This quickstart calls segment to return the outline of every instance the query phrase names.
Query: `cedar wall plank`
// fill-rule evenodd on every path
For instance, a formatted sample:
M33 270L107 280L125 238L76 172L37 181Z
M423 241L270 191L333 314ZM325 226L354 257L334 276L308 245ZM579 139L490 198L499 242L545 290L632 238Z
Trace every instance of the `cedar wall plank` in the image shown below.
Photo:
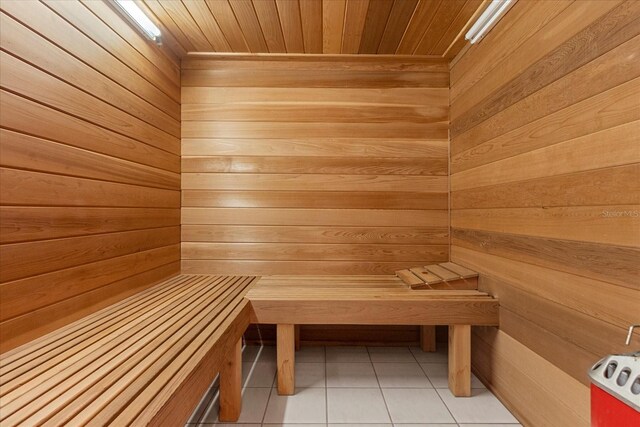
M166 53L127 27L110 9L78 2L56 3L26 2L3 2L1 73L2 128L0 142L0 215L1 223L0 330L3 352L99 309L178 272L180 255L180 83L178 67Z
M334 57L307 59L297 57L233 58L194 55L183 60L182 149L182 177L183 269L187 272L216 272L252 274L340 274L391 273L394 268L433 263L448 257L447 206L448 72L432 60L406 61L400 68L396 61ZM377 45L385 30L369 20L365 25L366 45ZM331 50L340 43L328 37Z
M623 343L625 327L640 320L635 307L639 306L640 224L639 205L640 161L637 140L640 112L637 58L640 29L638 2L557 2L518 2L482 42L469 48L452 66L451 112L452 260L481 272L479 288L501 297L501 329L479 328L474 332L473 367L525 425L588 426L589 418L587 369L606 353L626 351Z

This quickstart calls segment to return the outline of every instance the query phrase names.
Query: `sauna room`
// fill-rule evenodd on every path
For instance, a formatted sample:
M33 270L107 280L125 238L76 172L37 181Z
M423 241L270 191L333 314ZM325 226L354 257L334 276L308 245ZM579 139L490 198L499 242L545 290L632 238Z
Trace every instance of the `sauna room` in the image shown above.
M457 427L640 427L640 0L0 0L0 426L30 426Z

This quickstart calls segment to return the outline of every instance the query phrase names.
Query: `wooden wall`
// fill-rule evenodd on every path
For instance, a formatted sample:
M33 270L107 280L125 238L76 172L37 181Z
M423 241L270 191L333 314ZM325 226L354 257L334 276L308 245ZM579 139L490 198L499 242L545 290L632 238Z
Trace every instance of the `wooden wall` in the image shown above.
M452 259L482 272L481 288L498 296L501 301L501 329L479 328L474 332L474 368L528 425L589 426L588 368L605 354L633 350L624 346L626 326L640 322L640 144L640 1L519 1L487 37L456 60L451 70L451 141Z
M3 1L0 25L2 45L0 56L0 204L0 330L2 351L54 329L178 271L180 254L180 79L176 62L136 33L103 2L69 2Z
M448 141L448 67L442 60L301 56L258 57L194 55L182 60L182 270L187 273L266 274L385 274L404 267L448 260L447 159Z

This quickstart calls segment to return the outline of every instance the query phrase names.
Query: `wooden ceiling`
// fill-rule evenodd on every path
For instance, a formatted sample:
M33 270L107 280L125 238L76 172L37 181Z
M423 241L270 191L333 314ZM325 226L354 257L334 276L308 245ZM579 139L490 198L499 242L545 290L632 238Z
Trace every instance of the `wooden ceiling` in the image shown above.
M427 55L452 58L465 46L464 33L486 0L137 0L162 29L164 44L180 57L189 52L296 53L321 54L382 54Z

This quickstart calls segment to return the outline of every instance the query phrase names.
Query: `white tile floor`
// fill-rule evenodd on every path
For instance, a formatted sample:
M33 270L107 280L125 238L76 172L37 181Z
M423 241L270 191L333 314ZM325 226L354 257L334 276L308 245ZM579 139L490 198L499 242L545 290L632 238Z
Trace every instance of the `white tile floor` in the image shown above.
M394 347L305 347L296 353L296 394L292 396L279 396L275 388L276 370L275 347L248 346L243 350L243 408L239 422L229 426L272 427L298 427L333 426L348 427L381 426L434 427L443 426L456 427L519 427L518 422L491 392L487 390L477 378L472 378L472 398L454 398L447 388L447 361L446 348L434 353L424 353L419 348ZM217 383L213 383L187 425L193 427L197 426L226 425L217 423L218 404L217 399Z

